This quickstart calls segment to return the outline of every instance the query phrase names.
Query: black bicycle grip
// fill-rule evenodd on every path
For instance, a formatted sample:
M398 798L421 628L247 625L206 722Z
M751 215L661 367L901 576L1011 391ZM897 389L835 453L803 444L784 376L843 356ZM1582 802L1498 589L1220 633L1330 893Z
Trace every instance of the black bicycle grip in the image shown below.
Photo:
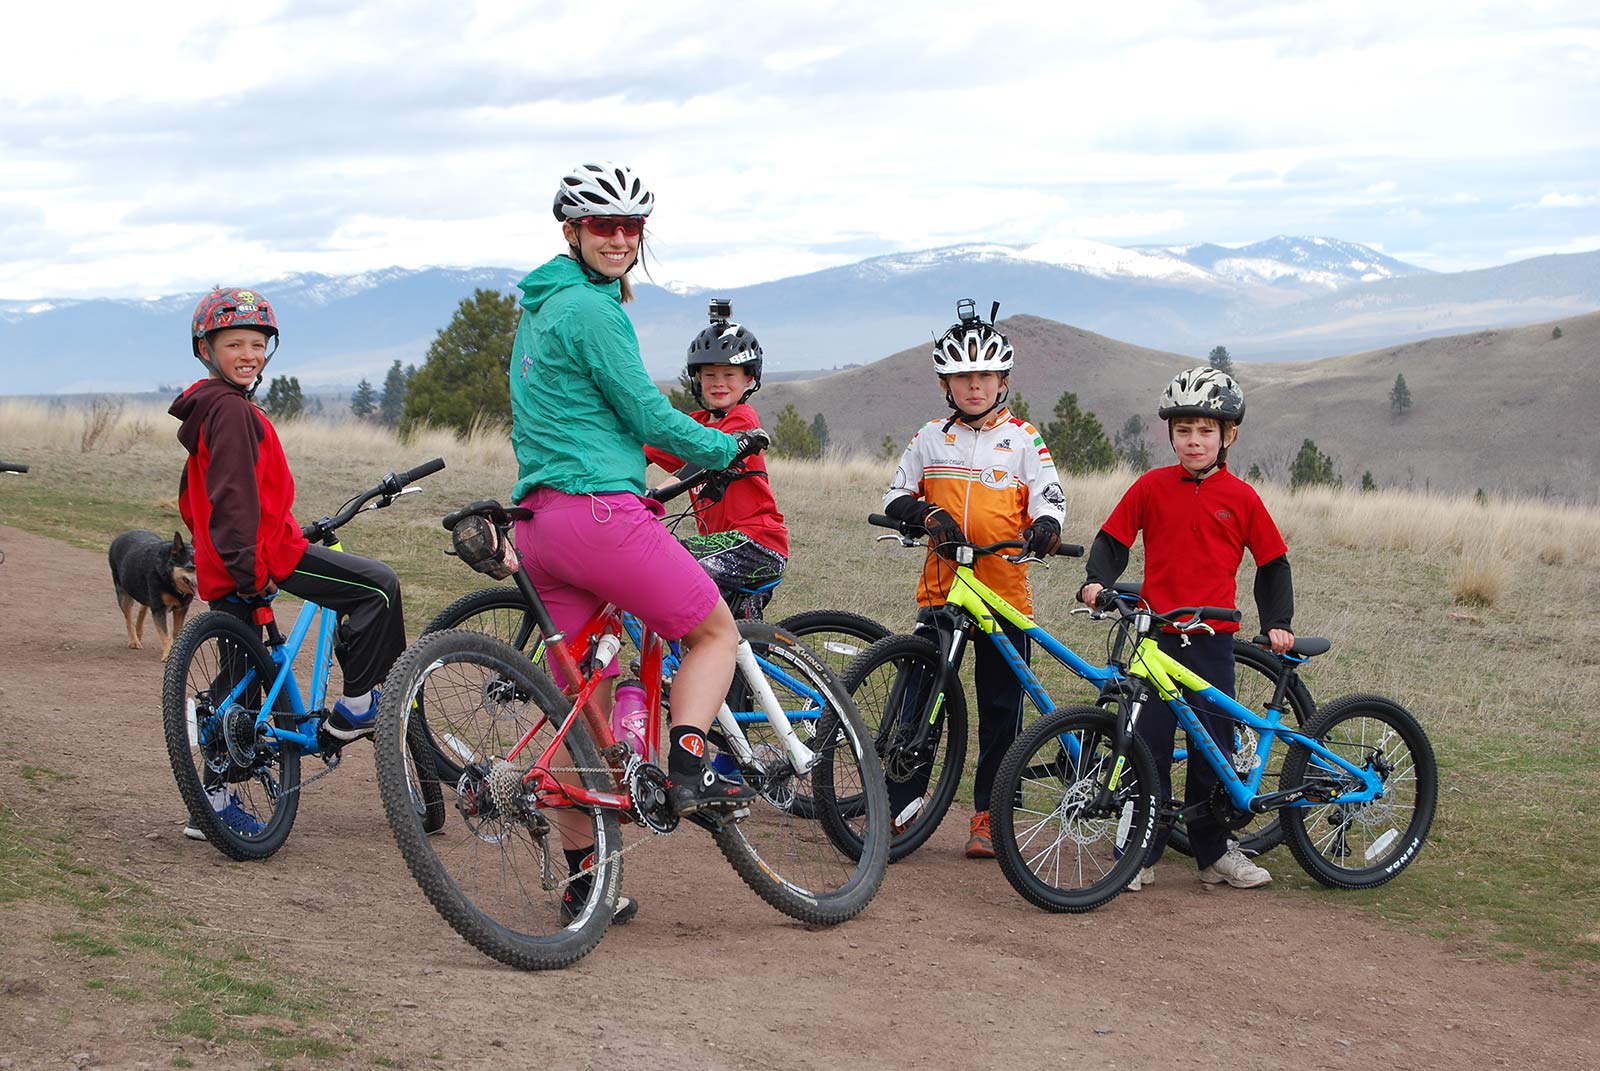
M29 469L27 464L12 463L0 461L0 472L6 472L22 474L28 473Z
M434 458L398 475L397 479L400 485L404 486L426 477L444 469L446 465L442 458Z
M1085 548L1079 544L1070 544L1062 543L1054 552L1055 556L1076 557L1082 557L1085 552Z
M885 515L876 513L870 515L867 519L869 524L876 526L897 530L901 530L901 523L894 519Z
M1241 610L1209 606L1196 607L1196 615L1202 619L1238 622L1242 620L1242 614Z

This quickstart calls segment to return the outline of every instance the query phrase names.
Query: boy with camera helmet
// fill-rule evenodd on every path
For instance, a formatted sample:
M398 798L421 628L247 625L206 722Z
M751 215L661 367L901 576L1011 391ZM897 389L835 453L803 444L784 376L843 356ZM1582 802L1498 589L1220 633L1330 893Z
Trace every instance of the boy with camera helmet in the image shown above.
M980 319L970 298L957 303L958 320L935 343L932 353L934 370L952 413L919 427L903 454L884 500L884 512L895 519L919 525L928 532L930 547L916 596L923 616L946 601L955 572L946 559L962 541L983 544L1023 538L1028 556L1044 557L1058 548L1066 501L1050 454L1034 426L1013 416L1005 403L1015 354L1010 343L992 322L999 305L995 302L989 323ZM991 789L1000 761L1022 728L1022 686L993 642L975 644L979 747L974 787L975 813L965 851L968 858L994 858L989 809ZM1033 614L1027 565L989 554L974 564L976 576L1023 613ZM915 819L905 811L921 797L915 785L891 785L891 810L899 827ZM1031 650L1026 634L1006 621L1000 625L1025 661ZM896 798L914 792L917 798Z
M1143 531L1146 564L1141 596L1159 613L1185 606L1236 607L1236 574L1246 548L1258 564L1253 591L1262 627L1278 654L1292 647L1293 590L1286 545L1255 489L1226 469L1226 451L1236 440L1245 410L1244 394L1230 375L1209 366L1180 372L1164 390L1158 408L1179 464L1145 472L1123 496L1093 542L1079 598L1089 606L1126 568L1132 543ZM1250 889L1271 882L1271 873L1248 858L1208 814L1190 820L1188 830L1201 882ZM1230 696L1235 694L1232 642L1239 623L1211 620L1212 634L1163 631L1156 639L1161 649ZM1146 706L1136 728L1155 759L1160 775L1159 800L1171 798L1170 774L1177 719L1165 702L1156 701ZM1184 800L1207 800L1219 783L1208 762L1188 761ZM1192 708L1225 756L1231 756L1233 724L1196 699ZM1171 830L1162 827L1150 844L1143 867L1129 884L1130 891L1155 881L1154 865L1163 852Z
M703 486L690 493L698 534L681 540L716 584L736 620L759 620L786 568L789 540L784 518L776 505L762 454L747 458L741 471L727 484ZM747 400L760 389L764 353L752 331L731 319L731 304L715 298L710 303L710 322L688 346L684 378L701 408L688 415L698 423L731 434L760 428L759 418ZM683 468L682 460L658 448L645 446L646 459L671 473Z

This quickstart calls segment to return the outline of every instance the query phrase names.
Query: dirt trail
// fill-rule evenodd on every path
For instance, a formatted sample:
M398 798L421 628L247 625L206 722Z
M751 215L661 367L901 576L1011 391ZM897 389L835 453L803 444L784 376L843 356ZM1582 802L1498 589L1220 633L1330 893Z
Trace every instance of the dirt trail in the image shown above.
M348 988L348 1008L314 1028L326 1036L347 1022L357 1038L336 1066L491 1067L538 1061L564 1067L831 1068L842 1066L994 1067L1475 1068L1518 1065L1552 1069L1600 1067L1600 986L1568 983L1530 968L1486 963L1362 912L1340 898L1202 888L1184 860L1162 862L1157 885L1086 916L1045 915L1020 901L994 866L958 856L966 815L957 811L926 849L892 869L880 896L858 921L812 933L770 910L740 883L706 837L687 829L628 856L625 887L644 904L635 924L610 931L598 951L567 972L521 975L480 956L442 922L411 881L384 825L368 753L358 748L339 772L308 790L288 846L266 864L237 864L181 836L182 812L160 735L158 645L127 651L103 556L0 526L0 727L0 804L28 817L41 792L19 772L26 763L77 775L51 789L53 813L71 816L81 858L155 887L218 937L243 932L289 965ZM110 969L52 948L49 934L81 924L70 910L28 902L0 906L0 1067L72 1067L75 1053L102 1067L170 1066L179 1044L198 1067L262 1066L261 1056L153 1034L173 1009L85 987ZM1180 924L1210 939L1173 935Z

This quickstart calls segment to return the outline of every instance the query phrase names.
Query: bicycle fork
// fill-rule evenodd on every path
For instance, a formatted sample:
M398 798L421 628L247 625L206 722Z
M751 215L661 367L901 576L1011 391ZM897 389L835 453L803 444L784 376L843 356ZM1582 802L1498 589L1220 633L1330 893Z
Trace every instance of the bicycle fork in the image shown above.
M807 775L818 759L816 753L799 739L759 663L750 642L741 638L736 653L737 666L758 707L765 715L782 745L797 776ZM718 710L716 721L739 763L761 765L747 741L743 731L725 700Z

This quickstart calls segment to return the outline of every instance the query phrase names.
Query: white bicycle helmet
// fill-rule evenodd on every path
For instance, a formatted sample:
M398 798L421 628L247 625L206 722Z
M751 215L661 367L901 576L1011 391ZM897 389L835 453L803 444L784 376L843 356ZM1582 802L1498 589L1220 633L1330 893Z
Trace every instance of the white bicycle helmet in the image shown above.
M1006 337L977 316L973 299L961 299L957 304L958 322L950 327L934 344L932 356L936 373L942 376L964 373L990 371L1009 374L1014 364L1014 350ZM995 302L990 320L997 314L999 305Z
M1158 417L1163 420L1179 417L1206 417L1236 424L1241 423L1245 412L1245 400L1241 389L1230 375L1213 367L1202 366L1185 370L1174 377L1163 392L1158 410Z
M590 216L649 216L654 206L654 195L631 169L624 165L608 162L581 164L562 179L553 203L553 212L557 220L564 221Z

